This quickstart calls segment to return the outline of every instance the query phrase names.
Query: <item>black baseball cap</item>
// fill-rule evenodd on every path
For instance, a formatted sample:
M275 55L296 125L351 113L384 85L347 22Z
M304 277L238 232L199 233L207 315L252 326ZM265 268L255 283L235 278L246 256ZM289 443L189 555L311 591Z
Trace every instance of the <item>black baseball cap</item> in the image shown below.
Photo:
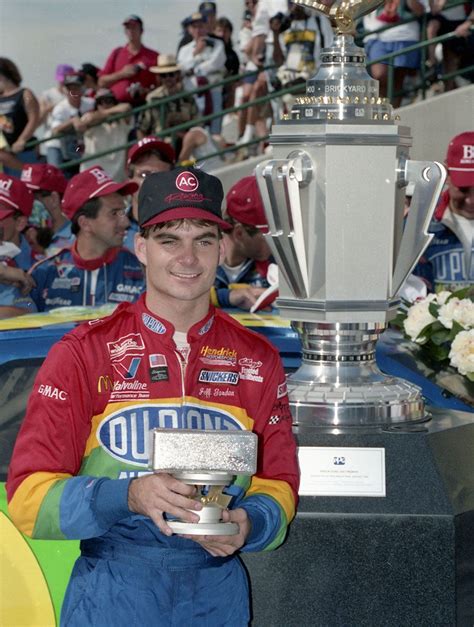
M122 25L126 25L130 23L138 23L143 29L143 22L141 18L137 15L133 14L128 16L123 20Z
M212 13L210 14L215 14L217 11L216 2L201 2L199 6L198 11L206 15Z
M218 178L201 170L193 168L179 167L169 171L149 174L145 179L140 189L138 199L138 221L141 228L180 219L199 219L214 222L223 230L231 230L231 226L222 218L221 206L224 194L221 182Z

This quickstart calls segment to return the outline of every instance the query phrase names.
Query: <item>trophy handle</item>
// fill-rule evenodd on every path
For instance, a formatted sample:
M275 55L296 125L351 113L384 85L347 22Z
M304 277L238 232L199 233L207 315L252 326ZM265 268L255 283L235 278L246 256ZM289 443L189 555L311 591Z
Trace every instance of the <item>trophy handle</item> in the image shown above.
M296 151L290 155L288 159L270 160L263 162L256 167L256 177L262 198L269 227L269 232L266 237L279 268L295 297L300 298L309 298L309 284L306 251L300 195L300 187L308 183L312 176L312 164L309 155L301 151Z
M445 167L437 162L405 160L399 169L404 184L414 183L414 190L410 207L398 253L392 281L392 295L397 294L406 279L413 270L419 259L434 236L427 232L447 175Z

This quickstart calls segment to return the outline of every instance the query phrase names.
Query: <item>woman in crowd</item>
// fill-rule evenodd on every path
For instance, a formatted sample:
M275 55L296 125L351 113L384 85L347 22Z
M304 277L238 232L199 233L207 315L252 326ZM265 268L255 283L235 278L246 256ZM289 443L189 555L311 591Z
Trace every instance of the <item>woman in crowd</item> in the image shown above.
M12 174L18 174L23 164L36 161L36 150L25 150L25 144L32 138L39 121L39 104L31 89L21 87L22 77L15 63L8 58L0 57L0 163L6 172Z

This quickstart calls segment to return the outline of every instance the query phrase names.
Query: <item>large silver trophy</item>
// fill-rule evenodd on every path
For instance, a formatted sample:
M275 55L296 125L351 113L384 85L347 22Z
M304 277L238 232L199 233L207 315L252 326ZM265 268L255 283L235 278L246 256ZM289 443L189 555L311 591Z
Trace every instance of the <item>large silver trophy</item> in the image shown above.
M431 238L427 229L446 176L445 168L438 163L409 160L410 137L408 128L397 125L389 100L379 97L378 83L366 71L364 50L355 45L352 35L355 19L375 9L382 0L341 0L322 2L294 0L329 17L335 31L333 45L322 50L319 71L306 83L306 96L297 97L290 113L273 126L271 140L274 158L257 166L257 177L270 229L267 238L280 269L280 296L276 303L283 317L290 320L302 339L303 364L288 380L294 423L334 428L388 424L424 420L424 406L420 390L406 381L384 375L375 364L375 347L378 337L395 314L399 303L397 295ZM404 225L404 189L410 183L415 184L411 207Z

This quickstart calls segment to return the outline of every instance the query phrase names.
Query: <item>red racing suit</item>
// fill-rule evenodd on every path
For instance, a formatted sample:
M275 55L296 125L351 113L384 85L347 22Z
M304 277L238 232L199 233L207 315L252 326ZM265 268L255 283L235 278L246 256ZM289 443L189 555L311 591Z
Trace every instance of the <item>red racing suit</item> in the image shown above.
M177 536L165 537L149 518L128 510L128 486L132 478L148 471L148 431L154 427L210 429L251 429L259 436L258 471L253 477L238 477L228 492L234 496L232 506L246 509L253 528L242 551L268 550L280 545L295 511L298 485L298 471L284 374L277 350L263 337L246 329L223 312L211 306L206 317L188 331L189 357L185 363L173 340L173 325L148 311L143 295L136 304L122 304L112 316L81 325L53 346L36 379L10 465L7 486L10 515L19 529L34 538L81 539L83 559L102 558L110 548L118 547L114 555L133 555L122 560L122 567L130 570L134 554L163 555L174 565L186 555L186 582L195 581L189 565L196 564L202 575L203 561L212 559L212 567L206 573L238 563L236 558L212 558L197 542ZM230 577L222 589L217 587L211 600L198 596L204 607L198 611L209 614L208 602L220 599L225 606L231 597L243 597L241 575ZM64 623L75 624L90 620L101 625L97 607L93 612L85 608L75 620L67 617ZM194 611L165 618L156 624L190 624ZM226 624L227 618L216 614L214 624ZM159 586L165 579L163 573L149 585ZM83 604L86 597L82 582L79 596ZM114 605L115 616L120 623L120 606ZM245 624L246 614L239 620L228 624ZM204 584L219 586L205 577Z

